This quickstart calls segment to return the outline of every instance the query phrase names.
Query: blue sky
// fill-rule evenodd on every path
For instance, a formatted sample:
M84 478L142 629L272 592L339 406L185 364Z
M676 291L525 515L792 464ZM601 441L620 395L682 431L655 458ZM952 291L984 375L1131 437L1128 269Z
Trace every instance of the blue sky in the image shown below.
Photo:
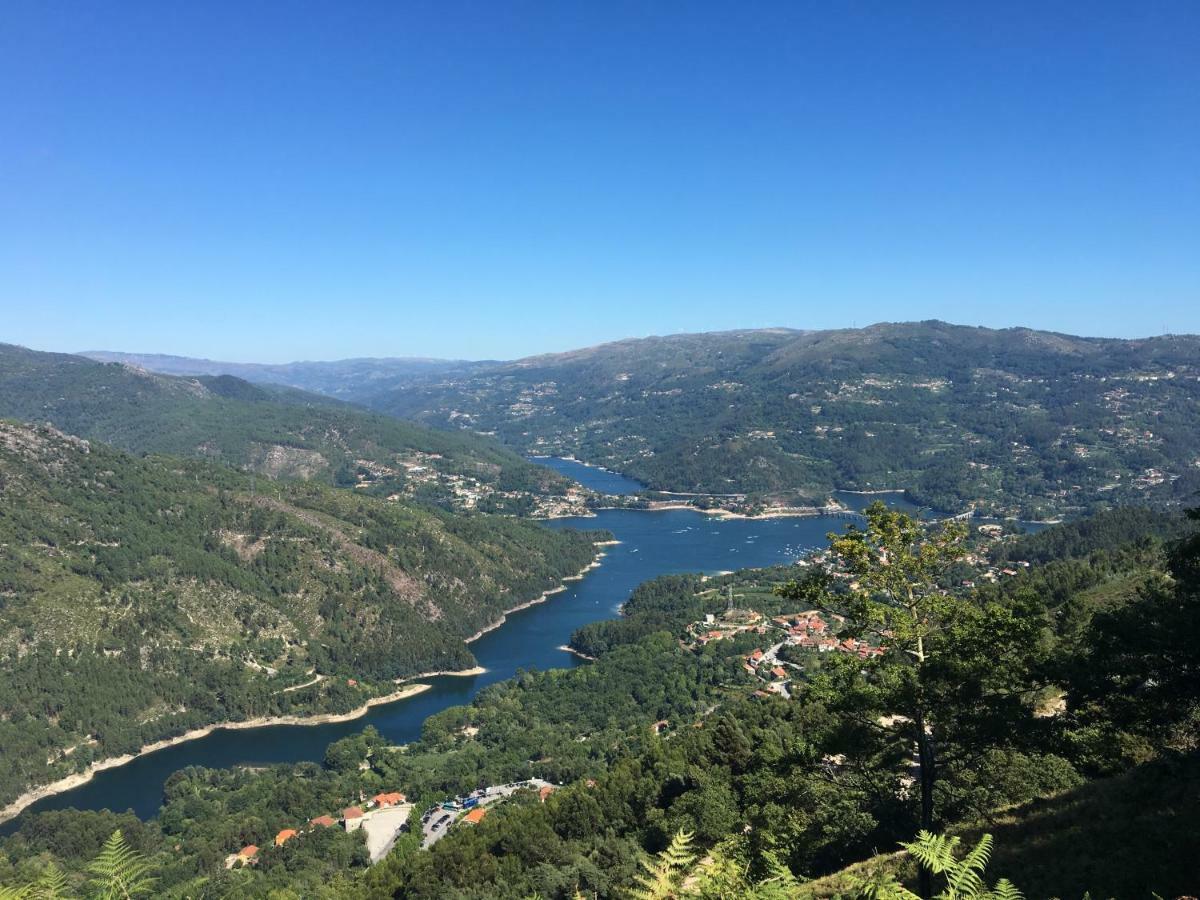
M0 339L49 350L120 349L267 361L373 355L510 357L644 334L778 325L818 328L926 318L1114 336L1200 331L1200 4L1193 2L966 3L438 2L71 3L9 0L0 37Z

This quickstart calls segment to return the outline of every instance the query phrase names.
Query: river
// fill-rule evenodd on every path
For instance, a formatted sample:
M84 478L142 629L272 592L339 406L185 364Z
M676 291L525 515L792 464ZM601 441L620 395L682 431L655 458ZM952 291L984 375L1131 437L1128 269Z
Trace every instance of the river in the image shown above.
M519 668L536 669L562 668L585 664L560 648L580 625L617 615L619 606L639 583L666 573L719 571L770 565L793 560L812 548L826 545L826 533L846 525L843 519L821 517L756 519L720 518L688 510L651 511L611 509L592 517L559 519L548 524L554 528L608 529L622 543L609 547L600 567L543 603L509 615L506 623L473 643L470 648L487 672L478 676L423 679L432 689L407 699L371 708L365 716L348 722L308 726L286 725L240 730L217 730L210 735L137 758L126 765L100 772L85 785L39 801L0 830L6 834L30 812L67 808L131 810L144 819L155 815L160 805L162 784L173 771L189 766L221 767L322 760L328 743L372 725L393 742L406 743L418 738L425 718L450 706L468 703L483 687L512 677ZM610 493L633 493L642 486L622 476L566 460L538 460L590 487Z

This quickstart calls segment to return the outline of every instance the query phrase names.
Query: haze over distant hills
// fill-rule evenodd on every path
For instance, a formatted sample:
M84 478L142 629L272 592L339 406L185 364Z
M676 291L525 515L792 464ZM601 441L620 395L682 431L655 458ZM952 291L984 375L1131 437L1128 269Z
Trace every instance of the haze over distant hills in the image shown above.
M633 339L508 362L479 363L359 361L358 379L347 366L338 394L394 416L435 426L494 434L518 452L574 456L624 472L660 490L714 494L744 493L764 501L816 500L834 489L906 488L918 501L944 509L1039 517L1077 511L1095 503L1169 501L1200 489L1200 456L1193 443L1200 424L1200 337L1168 336L1131 340L1088 338L1021 328L997 329L958 326L936 321L825 331L776 328Z
M346 399L361 395L365 391L381 390L417 379L486 364L463 361L426 358L364 358L333 361L301 361L281 364L237 363L153 353L130 353L107 351L83 351L77 355L102 362L117 362L164 374L185 376L216 375L231 375L253 383L279 384Z

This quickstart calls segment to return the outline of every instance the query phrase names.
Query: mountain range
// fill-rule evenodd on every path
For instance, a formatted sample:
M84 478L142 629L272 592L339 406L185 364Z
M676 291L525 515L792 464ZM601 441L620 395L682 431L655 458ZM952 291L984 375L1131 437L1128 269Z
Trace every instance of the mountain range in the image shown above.
M340 389L347 398L397 417L441 428L493 434L519 453L569 455L625 473L657 490L710 495L746 494L749 506L819 500L835 490L906 489L913 500L942 510L1042 518L1123 502L1172 502L1200 491L1200 458L1193 440L1200 427L1200 337L1173 335L1133 340L1088 338L1021 328L987 329L931 321L828 331L765 329L635 339L501 363L431 365L417 374L365 377Z

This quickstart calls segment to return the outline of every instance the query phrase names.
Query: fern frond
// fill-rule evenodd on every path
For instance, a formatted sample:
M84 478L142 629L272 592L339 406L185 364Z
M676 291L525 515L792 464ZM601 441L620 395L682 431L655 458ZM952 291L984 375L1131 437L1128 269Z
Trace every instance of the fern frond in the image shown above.
M635 877L636 888L631 891L631 897L635 900L665 900L675 895L678 886L688 867L696 857L691 851L692 832L680 831L675 834L668 847L652 859L642 859L641 864L644 871Z
M1018 889L1006 878L1001 878L997 882L992 892L992 897L996 900L1025 900L1022 892Z
M31 886L13 888L0 886L0 900L28 900L32 896L30 892Z
M956 864L955 853L960 842L960 838L933 834L923 830L918 833L916 841L901 844L919 864L936 874L946 872Z
M52 860L42 872L27 894L29 900L68 900L71 894L68 882L64 873Z
M88 867L90 894L97 900L130 900L150 894L156 879L149 876L150 866L142 856L127 846L121 833L118 829L107 840L100 854Z

